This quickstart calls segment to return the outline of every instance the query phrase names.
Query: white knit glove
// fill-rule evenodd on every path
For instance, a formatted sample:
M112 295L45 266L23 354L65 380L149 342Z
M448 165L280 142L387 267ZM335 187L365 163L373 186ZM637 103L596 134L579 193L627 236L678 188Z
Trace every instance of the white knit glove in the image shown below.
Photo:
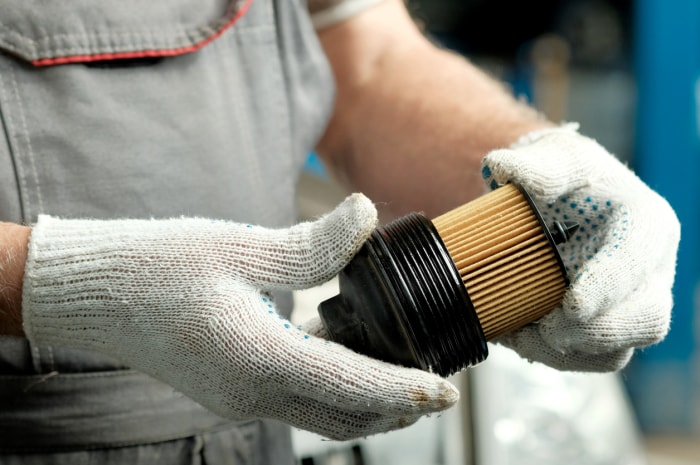
M25 334L34 344L67 346L102 352L161 380L223 417L234 419L271 418L338 440L359 437L407 426L425 414L446 409L458 400L458 391L436 375L379 362L309 334L278 315L266 290L307 288L332 278L353 256L376 225L376 210L368 199L356 193L319 221L276 230L236 223L198 219L93 221L41 217L32 232L24 285L23 312Z
M654 192L626 167L596 142L577 133L577 125L571 125L539 131L526 136L508 149L493 151L484 158L482 174L492 188L511 180L519 183L529 191L547 223L557 220L579 222L580 228L568 242L558 247L572 283L561 306L531 325L498 340L531 361L539 361L558 369L577 371L615 371L625 366L635 347L643 347L660 341L668 332L672 302L672 288L680 230L678 219L666 200Z

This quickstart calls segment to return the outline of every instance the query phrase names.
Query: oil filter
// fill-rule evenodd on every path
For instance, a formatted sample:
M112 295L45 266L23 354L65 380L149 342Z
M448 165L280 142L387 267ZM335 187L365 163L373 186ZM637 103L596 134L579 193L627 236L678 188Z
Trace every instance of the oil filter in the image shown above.
M570 223L547 225L527 192L520 186L510 183L432 220L418 213L411 213L375 230L358 253L339 275L339 294L319 304L320 317L331 339L361 353L390 362L418 368L447 376L483 361L488 356L487 341L537 320L559 304L569 283L556 244L567 241L579 225Z

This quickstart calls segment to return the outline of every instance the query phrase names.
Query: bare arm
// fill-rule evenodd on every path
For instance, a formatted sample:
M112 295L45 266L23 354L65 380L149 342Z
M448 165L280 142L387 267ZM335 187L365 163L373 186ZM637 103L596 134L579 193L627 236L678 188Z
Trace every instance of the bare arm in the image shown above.
M21 311L22 285L24 270L24 266L27 256L27 246L31 228L9 223L0 223L0 334L23 336Z
M318 147L318 152L341 181L352 188L362 190L379 203L388 202L392 214L402 214L412 210L424 211L429 216L435 216L483 193L483 183L480 176L480 160L489 150L508 145L527 132L550 125L531 109L516 101L502 85L456 54L438 48L428 41L410 18L401 0L388 0L347 21L323 30L319 34L336 76L338 93L334 115L326 132Z

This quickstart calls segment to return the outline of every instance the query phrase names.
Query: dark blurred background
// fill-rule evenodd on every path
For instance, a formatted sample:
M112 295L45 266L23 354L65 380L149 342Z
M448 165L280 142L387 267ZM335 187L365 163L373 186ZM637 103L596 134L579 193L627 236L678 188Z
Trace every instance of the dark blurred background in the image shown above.
M471 55L500 59L506 62L512 62L518 59L523 46L547 34L557 34L567 41L572 50L571 65L597 68L624 67L629 64L632 23L632 0L541 0L535 3L512 0L409 0L409 6L416 17L421 19L432 33L445 39L454 47Z

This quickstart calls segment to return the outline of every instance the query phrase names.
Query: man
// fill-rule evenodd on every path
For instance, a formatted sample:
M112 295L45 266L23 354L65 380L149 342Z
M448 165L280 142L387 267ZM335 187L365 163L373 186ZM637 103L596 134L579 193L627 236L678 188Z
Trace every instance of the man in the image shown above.
M296 329L287 320L289 290L312 286L331 278L350 259L376 224L376 211L368 198L356 193L319 221L292 226L295 182L306 155L314 146L337 179L398 215L416 209L432 217L480 195L485 188L516 179L528 188L546 214L579 220L582 231L564 257L573 283L560 310L501 341L524 356L565 370L604 371L622 368L635 348L661 340L668 328L679 227L671 207L603 149L571 126L557 127L513 99L500 85L460 57L434 47L414 25L400 0L311 2L317 35L303 5L290 1L177 1L160 8L158 2L80 3L70 10L23 1L0 6L3 35L0 39L0 105L5 130L0 161L3 319L0 438L6 462L51 463L87 457L99 463L177 463L201 456L208 463L292 463L287 424L342 440L406 427L425 414L449 408L459 398L455 388L435 375L375 361L323 340L317 322Z

